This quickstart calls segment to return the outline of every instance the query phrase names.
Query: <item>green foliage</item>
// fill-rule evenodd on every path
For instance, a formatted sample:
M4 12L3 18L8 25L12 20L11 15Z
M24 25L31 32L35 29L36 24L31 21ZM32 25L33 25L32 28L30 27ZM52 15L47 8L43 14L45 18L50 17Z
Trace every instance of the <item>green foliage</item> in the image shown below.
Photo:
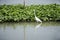
M0 22L4 21L2 22L9 21L18 21L16 22L23 21L35 21L34 14L33 10L35 9L36 10L36 14L38 18L39 18L43 21L52 21L50 20L55 21L60 20L60 5L59 4L55 4L43 5L37 5L25 6L25 7L24 9L23 5L19 4L21 5L7 5L3 4L5 5L0 5Z

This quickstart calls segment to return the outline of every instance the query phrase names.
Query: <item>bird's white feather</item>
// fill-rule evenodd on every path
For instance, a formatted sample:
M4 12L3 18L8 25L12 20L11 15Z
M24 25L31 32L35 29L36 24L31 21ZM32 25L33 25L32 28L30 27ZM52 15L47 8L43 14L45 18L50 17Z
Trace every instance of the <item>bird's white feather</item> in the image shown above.
M35 9L34 12L35 20L38 22L43 22L36 16L35 11Z
M35 20L38 22L42 22L39 18L35 16Z

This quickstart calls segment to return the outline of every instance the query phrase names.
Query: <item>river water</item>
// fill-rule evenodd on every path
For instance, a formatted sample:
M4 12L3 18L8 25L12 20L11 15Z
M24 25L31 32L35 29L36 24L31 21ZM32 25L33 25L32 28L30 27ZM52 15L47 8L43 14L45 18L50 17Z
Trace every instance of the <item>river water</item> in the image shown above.
M18 23L0 23L0 40L60 40L60 22L45 22L41 23L31 22L22 22Z

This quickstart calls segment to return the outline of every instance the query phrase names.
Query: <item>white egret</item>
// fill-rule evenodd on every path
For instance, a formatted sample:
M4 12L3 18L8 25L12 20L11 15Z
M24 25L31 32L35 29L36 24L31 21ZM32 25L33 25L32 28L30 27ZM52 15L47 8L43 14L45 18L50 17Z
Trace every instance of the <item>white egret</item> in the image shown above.
M36 16L35 12L36 12L34 9L34 13L35 19L37 22L43 22Z

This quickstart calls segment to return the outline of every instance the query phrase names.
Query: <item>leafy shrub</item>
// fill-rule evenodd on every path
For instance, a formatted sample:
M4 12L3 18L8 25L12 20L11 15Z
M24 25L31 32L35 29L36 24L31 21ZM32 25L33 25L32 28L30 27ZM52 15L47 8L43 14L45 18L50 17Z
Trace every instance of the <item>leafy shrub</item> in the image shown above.
M5 5L0 5L0 22L4 21L2 22L9 21L18 21L16 22L23 21L35 21L33 9L34 10L35 8L36 12L36 16L42 20L43 21L52 21L50 20L55 21L60 20L60 5L59 4L55 4L43 5L37 5L25 6L25 7L24 9L23 5L19 4L21 5L7 5L3 4Z

